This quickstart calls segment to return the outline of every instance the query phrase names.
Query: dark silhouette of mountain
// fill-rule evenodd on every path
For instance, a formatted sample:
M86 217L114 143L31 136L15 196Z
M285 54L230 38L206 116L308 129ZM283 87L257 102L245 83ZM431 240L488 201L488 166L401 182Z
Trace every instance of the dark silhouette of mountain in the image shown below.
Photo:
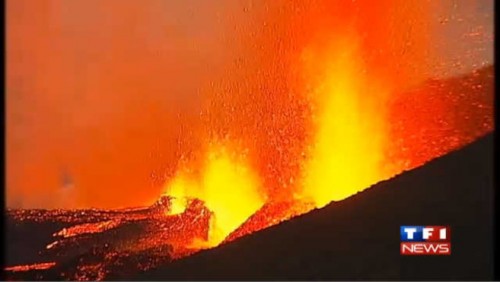
M469 145L430 162L425 165L378 184L341 202L332 203L325 207L210 250L204 251L144 273L135 278L145 280L341 280L493 280L493 134L490 133ZM449 225L451 229L451 256L400 256L400 225Z

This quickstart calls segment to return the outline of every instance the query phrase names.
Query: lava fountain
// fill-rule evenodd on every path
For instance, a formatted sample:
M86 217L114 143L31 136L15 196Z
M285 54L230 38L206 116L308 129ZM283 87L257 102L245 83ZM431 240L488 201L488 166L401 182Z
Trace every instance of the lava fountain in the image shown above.
M242 36L244 60L240 59L228 71L217 89L211 89L215 95L209 95L207 134L202 144L216 136L223 136L224 142L210 142L202 152L204 161L180 167L177 175L166 183L165 194L179 198L196 198L202 200L213 214L207 238L201 238L193 244L199 247L211 247L267 227L335 201L339 201L410 168L436 157L467 143L472 138L456 137L455 147L442 144L440 148L416 163L411 154L400 153L428 146L425 140L434 140L449 131L439 124L424 124L404 118L418 112L416 104L401 110L397 107L412 97L404 93L423 83L428 77L426 71L432 58L428 53L429 30L427 17L430 6L429 2L417 1L389 1L378 1L376 7L370 1L311 1L309 6L298 0L282 7L277 2L253 13L259 15ZM442 120L454 119L445 113L456 110L440 100L426 106L433 115ZM427 126L442 135L425 135L421 129ZM169 213L178 213L186 208L179 201ZM237 144L236 140L245 146L222 146L221 143ZM492 124L488 123L480 132L491 130ZM403 140L413 140L410 148L398 144L409 144Z
M169 215L181 213L185 210L188 198L195 198L203 201L205 205L212 213L208 234L208 238L201 238L193 243L193 247L203 248L216 246L220 243L234 230L238 227L264 204L265 199L259 191L260 184L258 178L248 165L243 155L236 155L227 150L228 146L218 145L212 146L207 153L203 171L197 177L189 173L189 169L181 170L173 180L166 185L166 194L175 198L173 205L168 212Z
M292 2L287 5L267 5L263 10L253 11L257 16L241 40L246 43L241 51L245 56L230 67L218 88L213 90L206 113L212 114L206 128L207 136L223 136L231 142L243 140L244 146L226 147L223 154L214 155L213 148L204 151L206 162L191 164L196 174L189 176L181 171L166 184L166 194L179 198L190 197L201 199L213 213L208 246L215 246L229 236L233 238L256 231L314 208L320 208L332 201L341 200L403 170L387 157L387 151L391 149L389 106L397 92L422 80L423 53L426 42L425 13L416 13L427 8L427 3L412 1L399 2L383 1L375 7L369 1L312 1L309 6L300 1ZM264 214L274 220L264 219L258 213Z
M384 101L389 93L388 87L363 73L364 67L358 51L359 46L355 37L348 36L335 41L326 54L313 53L308 48L304 54L304 60L309 69L313 69L312 73L317 73L323 66L318 85L312 89L310 94L313 98L315 136L311 145L310 159L304 164L304 176L303 193L299 196L311 199L319 208L334 200L341 200L389 176L383 171L384 151L384 145L387 144Z

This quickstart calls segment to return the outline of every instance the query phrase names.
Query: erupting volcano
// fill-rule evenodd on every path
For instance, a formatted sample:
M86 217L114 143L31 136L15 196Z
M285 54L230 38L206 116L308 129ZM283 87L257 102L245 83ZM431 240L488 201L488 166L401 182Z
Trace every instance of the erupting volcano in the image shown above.
M201 159L180 169L174 177L166 181L165 194L176 198L185 203L184 197L202 200L213 214L206 245L214 246L229 238L235 239L234 231L244 223L245 235L335 201L342 200L373 185L460 147L493 129L491 93L482 96L470 113L483 122L474 132L464 130L460 119L469 117L452 114L460 107L468 107L460 94L444 93L446 86L430 87L423 82L424 69L429 62L422 53L428 48L428 27L420 14L417 18L414 11L426 11L428 4L420 2L395 3L388 1L380 3L376 10L367 3L350 3L339 1L319 4L303 11L300 2L288 8L286 16L264 23L267 29L257 36L261 50L251 50L250 54L258 54L260 58L240 63L220 82L220 87L207 90L222 93L212 96L206 111L206 143ZM492 73L483 70L477 85L492 85ZM224 153L214 152L213 147L222 147L220 143L239 144L232 146L224 146ZM276 49L282 64L273 61ZM256 221L260 213L266 213L265 220ZM264 69L250 69L254 64L262 65ZM291 38L283 38L286 31L295 35ZM401 34L407 34L405 40L397 40ZM224 141L212 141L213 135ZM232 74L243 72L244 78ZM444 139L457 141L438 143ZM426 96L433 96L438 99L430 100ZM438 121L425 123L426 119ZM267 18L274 13L267 11ZM420 113L422 107L428 109Z
M9 240L15 241L14 237L41 228L39 243L27 246L12 243L9 247L11 267L7 268L12 277L61 277L80 280L123 278L130 272L150 269L208 248L213 248L324 206L332 202L343 200L374 185L462 147L493 130L493 67L489 66L449 78L430 79L429 69L436 59L429 54L433 39L429 20L432 4L422 1L312 1L271 1L262 7L246 4L244 11L252 15L238 25L239 31L230 38L236 54L211 81L199 87L201 105L195 119L178 120L178 154L173 162L174 170L165 174L157 202L145 207L118 209L41 210L13 209L8 211Z

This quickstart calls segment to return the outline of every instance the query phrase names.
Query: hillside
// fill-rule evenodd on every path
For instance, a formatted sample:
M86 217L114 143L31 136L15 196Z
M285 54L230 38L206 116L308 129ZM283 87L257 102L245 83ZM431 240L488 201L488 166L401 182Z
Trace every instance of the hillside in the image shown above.
M493 273L493 135L489 134L474 143L420 167L378 184L341 202L333 203L323 208L211 250L201 252L140 275L136 279L151 280L217 280L354 280L358 279L401 280L492 280ZM402 257L399 253L399 225L451 225L452 255L431 257Z

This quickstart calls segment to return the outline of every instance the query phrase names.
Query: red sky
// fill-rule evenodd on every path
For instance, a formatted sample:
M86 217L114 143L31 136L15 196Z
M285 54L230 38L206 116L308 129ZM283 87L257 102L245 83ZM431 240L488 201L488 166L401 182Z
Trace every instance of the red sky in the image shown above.
M178 124L187 124L199 110L197 89L224 64L226 55L222 35L227 26L227 8L237 12L232 1L220 1L220 7L193 1L77 0L73 1L55 0L44 1L14 0L7 3L7 198L8 205L37 206L99 206L108 207L134 205L151 201L151 195L158 194L165 175L176 166L176 155L182 147L188 146L188 136ZM76 186L70 198L61 198L61 178L65 169L73 177Z

